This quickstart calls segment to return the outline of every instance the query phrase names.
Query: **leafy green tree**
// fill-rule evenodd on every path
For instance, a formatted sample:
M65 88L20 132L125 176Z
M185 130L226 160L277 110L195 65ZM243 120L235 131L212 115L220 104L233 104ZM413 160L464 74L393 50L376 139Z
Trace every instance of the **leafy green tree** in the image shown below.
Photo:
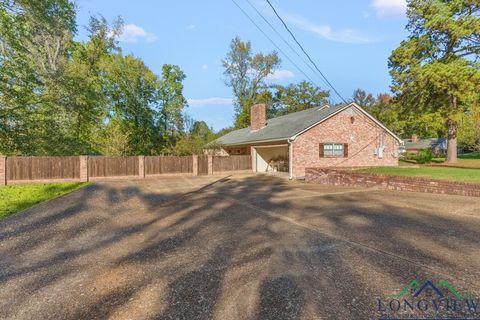
M458 134L459 144L460 148L471 151L480 151L480 109L478 105L475 105L469 113L467 113L460 118L459 125Z
M88 29L89 33L89 39L87 43L75 42L63 76L63 82L58 97L58 105L64 105L69 115L69 126L64 135L70 139L69 154L96 154L102 151L98 139L104 127L104 121L108 112L107 108L109 97L106 90L107 80L106 74L110 71L109 64L116 60L111 57L121 54L115 39L122 27L122 20L118 19L111 25L102 17L91 17Z
M273 95L273 109L275 113L275 116L296 112L323 105L328 103L329 92L325 91L309 82L303 81L297 84L291 84L287 86L278 85L274 86L275 93Z
M252 105L258 102L259 94L269 90L264 82L266 77L274 72L280 65L281 61L276 52L265 55L261 53L253 54L250 41L243 42L237 37L231 42L229 51L226 58L222 61L224 69L224 74L226 78L225 84L232 88L235 99L235 128L242 128L250 126L250 109Z
M162 129L163 136L163 140L166 145L173 145L183 129L183 113L184 109L187 105L187 101L183 95L183 81L186 77L185 73L178 66L166 64L162 68L162 77L159 83L158 101L160 110L160 114L159 123Z
M193 135L200 137L206 141L208 142L212 140L215 136L213 130L208 126L206 122L202 121L195 121L192 126L190 130L190 134Z
M62 129L68 116L63 108L59 108L56 102L58 89L62 82L63 73L68 60L68 54L71 47L72 37L76 30L74 5L70 1L64 0L41 0L37 1L29 0L0 0L0 7L0 153L11 154L38 154L50 152L53 142L63 141Z
M181 156L190 155L194 155L203 154L206 145L210 142L216 138L216 136L212 129L203 121L194 121L185 116L186 127L187 125L189 128L188 132L186 132L179 137L175 145L167 148L164 153L169 154ZM191 121L191 124L187 123Z
M178 66L164 65L161 78L154 74L141 60L131 56L124 56L116 43L124 24L120 18L109 24L104 17L92 17L87 28L89 37L85 43L72 40L77 28L75 21L75 5L70 0L0 0L0 154L37 155L113 154L117 155L136 154L160 154L167 144L174 144L183 131L183 109L187 104L182 92L185 75Z
M134 154L132 147L128 142L133 140L130 137L130 132L126 130L123 121L117 117L109 118L109 122L101 133L100 138L100 153L104 155L111 156L126 156Z
M130 55L126 56L116 55L111 58L106 74L108 86L109 108L111 117L118 121L120 128L114 130L120 130L129 139L124 143L128 144L132 155L146 155L159 153L159 132L158 127L155 122L156 114L155 108L157 107L159 92L160 82L157 76L147 68L142 61Z
M478 92L480 88L480 66L478 60L480 52L480 2L471 0L454 0L450 1L438 0L425 1L421 0L409 0L407 16L409 21L407 26L410 36L392 53L389 63L393 80L392 89L397 95L402 104L415 110L415 113L439 113L445 121L448 141L447 162L457 162L457 152L458 121L478 100Z

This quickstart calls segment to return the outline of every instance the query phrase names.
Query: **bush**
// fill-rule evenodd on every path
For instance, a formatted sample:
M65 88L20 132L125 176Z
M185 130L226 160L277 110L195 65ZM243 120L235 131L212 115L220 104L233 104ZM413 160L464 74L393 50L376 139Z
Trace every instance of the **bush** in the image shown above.
M424 149L419 152L415 158L416 162L420 164L426 164L431 163L434 155L431 149Z
M408 152L403 155L403 159L406 160L411 160L416 161L417 153Z

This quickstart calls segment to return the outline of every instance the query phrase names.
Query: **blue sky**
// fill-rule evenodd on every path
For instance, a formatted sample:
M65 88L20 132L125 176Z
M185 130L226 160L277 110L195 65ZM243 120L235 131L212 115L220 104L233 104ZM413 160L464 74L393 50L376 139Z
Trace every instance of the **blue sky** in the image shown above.
M204 120L216 130L229 126L233 123L232 92L225 84L221 62L228 50L231 39L238 35L243 40L250 40L254 51L267 53L276 49L230 0L178 0L174 1L158 0L77 0L78 9L79 39L85 39L85 26L90 15L100 14L111 21L119 15L124 19L125 27L120 43L125 53L130 53L142 59L155 73L160 74L162 64L178 64L187 76L184 93L189 102L187 113L197 120ZM317 64L342 95L347 98L351 97L353 90L360 88L373 93L388 92L390 83L387 60L392 50L406 37L405 0L346 0L326 1L304 0L270 0L274 5ZM235 0L317 85L326 88L319 76L311 71L278 37L261 19L245 0ZM305 76L281 54L282 66L268 81L272 83L287 84L304 80ZM264 0L249 0L293 46L291 39Z

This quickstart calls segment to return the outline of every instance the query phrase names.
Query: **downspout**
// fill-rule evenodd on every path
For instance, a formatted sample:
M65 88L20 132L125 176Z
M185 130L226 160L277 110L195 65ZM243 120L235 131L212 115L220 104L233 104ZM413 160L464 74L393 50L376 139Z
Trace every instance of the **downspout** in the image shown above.
M292 180L293 178L293 141L296 139L294 138L292 138L287 139L287 140L289 147L289 179Z

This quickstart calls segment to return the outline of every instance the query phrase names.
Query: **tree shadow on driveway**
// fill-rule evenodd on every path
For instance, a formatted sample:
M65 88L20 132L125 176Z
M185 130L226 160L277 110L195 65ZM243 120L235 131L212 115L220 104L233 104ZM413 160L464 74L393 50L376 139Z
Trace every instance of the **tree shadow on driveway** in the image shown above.
M432 227L439 231L446 224L455 231L465 227L460 220L444 216L441 224L435 224L431 217L421 218L421 209L410 209L416 214L402 215L403 209L379 198L374 209L364 210L362 199L348 195L326 195L308 200L296 200L287 198L313 187L264 176L249 176L218 179L193 178L180 189L152 180L98 184L36 207L0 223L0 318L54 318L223 319L291 319L334 318L355 319L375 316L375 294L386 294L402 286L411 276L433 276L435 272L365 247L379 247L393 253L421 253L432 264L442 262L442 258L404 239L399 231L403 227L422 231ZM439 244L466 251L458 245L472 240L476 232L469 229L468 235L458 234L458 243L449 242L448 237L438 236ZM460 267L462 262L446 261L445 268ZM403 252L388 247L399 242ZM352 223L352 217L365 223Z

